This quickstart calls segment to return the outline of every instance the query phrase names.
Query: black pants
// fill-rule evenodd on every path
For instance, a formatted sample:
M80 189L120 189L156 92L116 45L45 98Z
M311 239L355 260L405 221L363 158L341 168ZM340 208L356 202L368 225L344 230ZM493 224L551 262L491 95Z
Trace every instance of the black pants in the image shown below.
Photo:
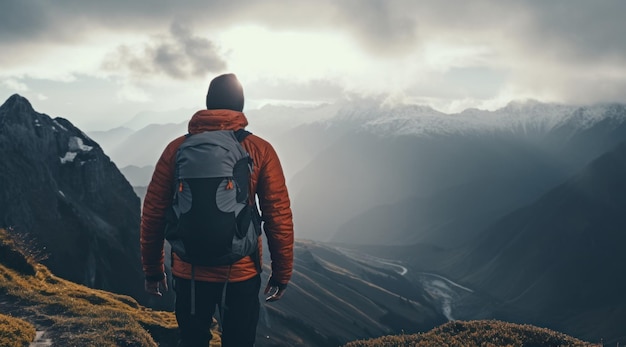
M191 281L175 277L176 306L175 311L180 333L180 346L189 347L207 347L212 336L210 328L217 305L221 306L223 283L214 283L195 281L195 314L191 315ZM222 347L239 347L254 346L255 338L260 306L258 297L260 288L260 276L258 275L251 279L240 282L228 282L226 291L224 315L222 325Z

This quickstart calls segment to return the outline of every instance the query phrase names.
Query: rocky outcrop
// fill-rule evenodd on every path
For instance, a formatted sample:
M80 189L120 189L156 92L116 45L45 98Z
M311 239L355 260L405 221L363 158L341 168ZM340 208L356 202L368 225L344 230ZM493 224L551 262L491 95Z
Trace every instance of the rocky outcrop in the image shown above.
M143 297L143 276L140 265L139 244L140 201L127 181L117 168L103 152L101 147L66 119L49 117L34 110L28 100L18 95L12 95L0 108L0 155L2 162L0 171L0 227L6 227L23 234L48 258L43 262L57 274L72 281L92 287L130 295L142 301Z

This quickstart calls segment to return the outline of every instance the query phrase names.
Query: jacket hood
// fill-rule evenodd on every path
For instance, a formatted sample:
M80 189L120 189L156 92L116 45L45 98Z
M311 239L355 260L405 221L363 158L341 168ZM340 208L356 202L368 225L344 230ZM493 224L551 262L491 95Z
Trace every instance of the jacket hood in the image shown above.
M248 125L247 117L241 112L225 109L219 109L217 110L201 110L196 112L192 117L188 125L188 131L190 134L194 134L206 131L225 130L236 130L244 128Z

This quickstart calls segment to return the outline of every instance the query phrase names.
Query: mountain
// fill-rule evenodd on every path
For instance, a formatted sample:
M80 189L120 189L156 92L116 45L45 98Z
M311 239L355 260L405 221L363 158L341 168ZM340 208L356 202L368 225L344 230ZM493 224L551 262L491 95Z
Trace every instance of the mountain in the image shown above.
M129 182L133 187L147 187L150 182L152 175L154 171L154 166L150 166L138 167L134 165L130 165L119 169L124 176Z
M318 154L291 180L290 189L294 194L294 214L298 216L300 237L337 242L371 244L398 244L424 242L450 247L462 244L497 218L531 202L626 137L626 110L623 105L613 104L579 107L534 103L512 104L495 112L471 110L449 116L424 107L405 107L371 110L329 123L327 129L339 126L349 130Z
M564 183L546 193L534 203L513 212L492 225L474 242L464 247L443 271L461 282L485 292L501 302L499 317L509 320L513 318L546 324L555 329L592 341L603 339L608 343L623 342L626 338L623 318L626 314L626 279L623 275L626 271L626 215L623 210L626 205L626 141L596 159Z
M117 147L120 142L135 132L136 131L126 127L118 127L105 131L90 131L86 132L89 137L93 139L108 153ZM115 161L113 157L111 161Z
M92 287L130 295L141 301L147 300L143 287L143 273L141 269L139 255L139 229L140 201L125 178L102 150L99 145L65 119L51 117L34 111L29 101L18 95L12 95L0 108L0 155L4 162L0 170L0 181L4 183L0 189L0 225L30 241L48 258L43 263L63 278Z
M174 110L153 111L155 110L143 111L138 113L128 121L122 124L121 127L135 131L145 128L147 126L155 124L161 125L168 124L178 124L187 121L190 116L196 110L189 108L182 108Z
M137 131L129 133L127 136L118 138L116 142L107 144L109 148L103 147L118 167L137 166L137 167L154 166L162 152L170 141L177 137L187 133L187 121L179 123L157 124L149 125ZM103 133L90 133L97 141L111 136L108 131Z

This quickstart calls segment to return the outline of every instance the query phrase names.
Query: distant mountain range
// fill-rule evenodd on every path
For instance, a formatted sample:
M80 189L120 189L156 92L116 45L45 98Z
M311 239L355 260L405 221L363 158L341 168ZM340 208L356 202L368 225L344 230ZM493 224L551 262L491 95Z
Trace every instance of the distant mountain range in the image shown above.
M531 202L625 138L624 105L606 104L591 106L556 105L530 101L512 103L496 111L469 110L456 114L444 114L423 106L384 107L373 103L330 105L304 110L285 107L268 107L248 113L251 130L271 141L279 154L287 176L295 213L299 221L299 237L317 240L369 244L398 244L424 242L447 246L461 244L501 216ZM89 134L104 147L134 186L143 186L148 183L155 163L166 143L186 132L186 122L175 124L155 124L121 136L111 136L125 131L119 129Z
M294 195L294 213L298 216L300 237L339 242L367 244L401 244L422 242L448 247L464 243L501 216L529 203L626 138L626 108L622 105L603 105L578 108L531 103L525 106L514 104L495 112L473 110L460 114L439 116L460 119L457 123L447 120L451 128L440 127L431 109L405 107L401 109L364 111L362 120L357 112L351 118L341 117L323 127L308 128L320 142L331 131L345 131L331 144L321 144L323 151L316 153L308 165L294 176L289 187ZM378 133L374 123L388 126ZM285 140L280 148L293 148ZM425 125L416 128L415 123Z

